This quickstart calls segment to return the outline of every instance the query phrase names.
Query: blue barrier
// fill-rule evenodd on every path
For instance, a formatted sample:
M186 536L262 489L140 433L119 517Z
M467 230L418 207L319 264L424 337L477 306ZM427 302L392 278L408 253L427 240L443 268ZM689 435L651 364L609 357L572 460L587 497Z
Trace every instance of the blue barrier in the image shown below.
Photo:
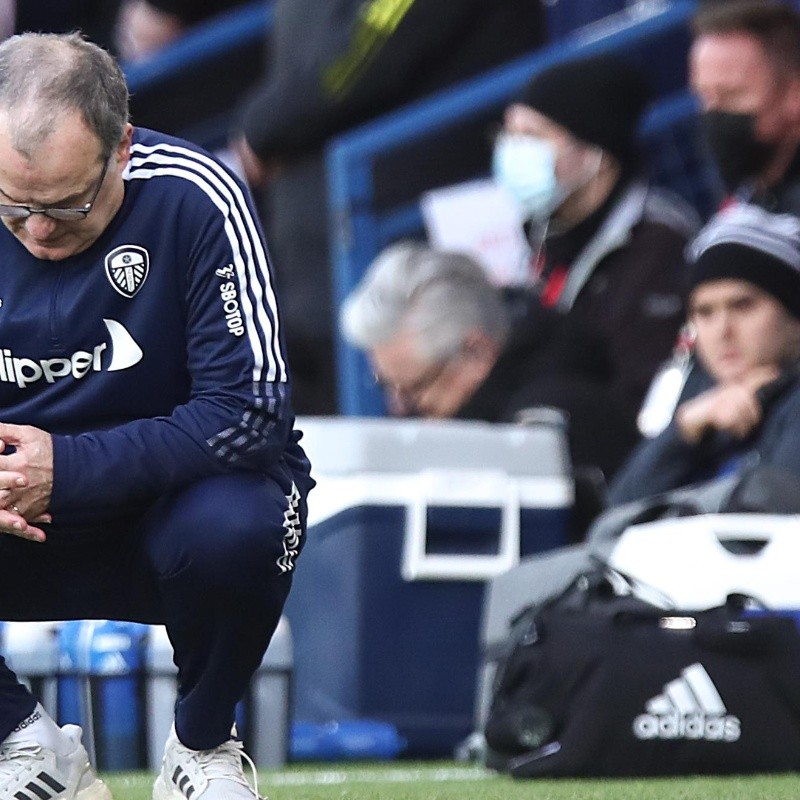
M659 147L664 140L670 142L666 150L679 157L689 146L695 113L692 100L685 92L686 56L689 44L688 23L697 3L687 0L662 7L644 19L640 12L616 15L482 76L408 106L332 140L326 151L330 217L330 236L333 267L334 296L339 307L382 246L401 236L421 232L419 211L415 203L379 211L375 207L375 166L378 159L409 144L441 133L492 109L499 110L524 87L534 73L575 57L618 51L650 73L659 102L642 124L642 138L651 147ZM337 337L337 357L340 412L350 415L384 415L385 407L382 394L375 385L365 356ZM679 181L673 165L669 166L655 164L654 173L697 205L701 213L709 210L713 188L699 158L691 168L697 172ZM673 128L679 131L678 136L669 136Z
M610 15L625 9L626 4L625 0L548 0L544 3L546 12L548 35L551 40L556 40L565 36L580 28L606 18Z
M266 0L256 0L251 3L200 23L178 40L143 61L122 64L131 92L143 90L199 63L225 55L241 45L254 41L263 41L272 29L274 18L273 3ZM556 0L547 4L547 19L549 38L556 39L566 36L580 28L589 25L625 8L625 0Z

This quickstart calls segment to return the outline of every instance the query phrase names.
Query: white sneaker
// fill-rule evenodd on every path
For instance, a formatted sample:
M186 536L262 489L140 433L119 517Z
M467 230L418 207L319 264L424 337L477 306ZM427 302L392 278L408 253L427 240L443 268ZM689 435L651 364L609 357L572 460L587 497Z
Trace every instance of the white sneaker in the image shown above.
M155 782L152 800L263 800L258 794L255 765L245 752L241 743L232 739L211 750L199 751L188 749L178 740L174 726L166 743L161 771ZM254 788L249 784L244 775L242 762L243 758L252 769Z
M74 725L64 725L61 732L74 744L74 749L67 756L62 756L34 741L21 741L17 735L0 743L0 798L11 800L113 800L110 790L97 776L90 765L87 753L81 742L81 727Z

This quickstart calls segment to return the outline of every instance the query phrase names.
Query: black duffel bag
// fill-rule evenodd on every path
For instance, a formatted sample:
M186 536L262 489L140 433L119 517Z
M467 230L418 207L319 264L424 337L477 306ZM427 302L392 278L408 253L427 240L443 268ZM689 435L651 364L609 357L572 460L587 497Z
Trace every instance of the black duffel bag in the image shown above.
M621 588L626 580L604 568L581 575L563 594L539 607L528 608L514 621L507 656L499 664L492 703L485 728L487 766L517 777L711 774L800 770L800 635L793 616L754 610L750 598L731 597L725 606L696 613L662 609Z

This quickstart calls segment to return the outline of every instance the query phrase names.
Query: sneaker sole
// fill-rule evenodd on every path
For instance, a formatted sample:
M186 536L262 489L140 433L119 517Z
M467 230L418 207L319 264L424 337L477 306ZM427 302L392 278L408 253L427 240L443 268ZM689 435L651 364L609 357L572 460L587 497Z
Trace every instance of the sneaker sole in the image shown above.
M173 788L169 788L160 773L155 782L152 795L152 800L187 800L186 796L178 790ZM259 796L259 800L267 800L266 797Z
M154 784L152 796L153 800L186 800L186 796L177 790L169 788L160 773Z
M113 797L107 785L98 778L92 785L78 792L74 800L113 800Z

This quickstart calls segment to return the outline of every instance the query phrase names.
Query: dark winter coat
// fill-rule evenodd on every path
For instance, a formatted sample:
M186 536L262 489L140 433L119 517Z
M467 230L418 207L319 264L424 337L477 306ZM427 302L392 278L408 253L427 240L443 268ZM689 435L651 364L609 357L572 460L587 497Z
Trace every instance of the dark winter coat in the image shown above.
M553 308L533 307L529 323L517 323L507 348L487 381L461 412L461 416L501 421L513 419L520 409L542 405L560 408L567 414L573 461L580 466L599 465L607 476L613 474L638 441L636 417L643 398L657 367L669 354L683 319L685 275L683 250L695 227L694 215L678 199L636 181L615 192L592 225L592 230L569 263L564 288ZM559 255L569 251L559 241Z

